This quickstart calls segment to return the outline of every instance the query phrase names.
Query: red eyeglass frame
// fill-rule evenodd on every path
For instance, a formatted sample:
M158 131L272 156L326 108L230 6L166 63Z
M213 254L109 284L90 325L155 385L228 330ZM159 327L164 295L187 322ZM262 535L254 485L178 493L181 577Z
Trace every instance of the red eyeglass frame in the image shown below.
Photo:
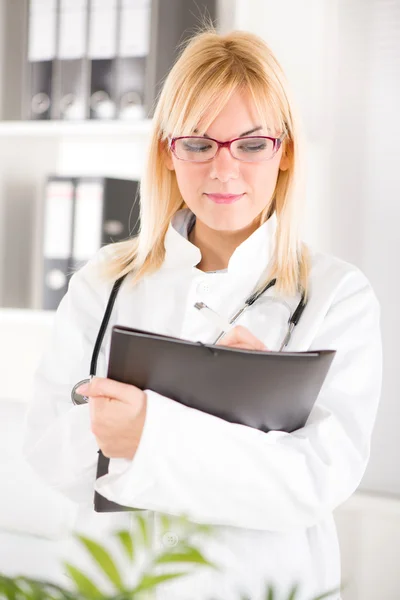
M222 142L213 138L201 136L180 136L172 138L168 136L169 147L179 161L180 160L187 162L208 162L214 159L218 154L221 148L228 147L230 153L233 158L242 162L263 162L261 161L244 161L232 155L230 145L237 140L254 139L268 139L274 141L274 150L272 156L265 160L270 160L279 150L283 140L287 136L287 132L283 132L280 137L260 136L247 136L235 138L224 142ZM216 154L212 158L202 161L194 161L183 159L177 156L175 152L175 142L180 139L184 139L187 138L194 138L213 141L217 143L218 147Z

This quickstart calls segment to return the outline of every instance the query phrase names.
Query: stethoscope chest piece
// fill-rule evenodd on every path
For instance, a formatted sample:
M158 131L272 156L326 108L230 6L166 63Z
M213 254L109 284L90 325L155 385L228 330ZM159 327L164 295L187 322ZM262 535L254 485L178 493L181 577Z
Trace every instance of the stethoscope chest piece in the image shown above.
M84 384L88 384L90 383L90 379L84 379L75 384L71 392L71 397L73 404L78 405L85 404L89 401L87 396L83 396L77 393L76 390L78 387Z

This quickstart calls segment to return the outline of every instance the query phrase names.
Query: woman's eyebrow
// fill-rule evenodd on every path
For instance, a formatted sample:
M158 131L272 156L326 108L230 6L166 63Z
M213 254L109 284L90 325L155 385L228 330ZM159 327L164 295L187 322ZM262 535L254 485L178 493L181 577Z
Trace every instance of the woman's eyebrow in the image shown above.
M251 134L262 129L262 126L258 126L254 128L239 135L238 137L243 137ZM210 136L206 135L208 134L203 134L203 137L205 137L209 138ZM194 129L194 133L198 133L198 129Z

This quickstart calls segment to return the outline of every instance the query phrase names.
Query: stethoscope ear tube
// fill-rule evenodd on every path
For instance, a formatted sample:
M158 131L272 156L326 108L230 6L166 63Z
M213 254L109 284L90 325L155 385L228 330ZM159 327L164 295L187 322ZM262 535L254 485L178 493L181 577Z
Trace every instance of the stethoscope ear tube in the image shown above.
M263 294L271 287L273 287L276 283L276 278L274 278L265 286L260 290L252 294L245 302L246 305L250 306Z
M305 300L305 294L303 293L300 301L293 314L289 320L288 324L289 324L288 330L286 335L279 350L282 351L288 344L291 338L292 333L295 327L298 323L305 308L307 304Z
M288 330L279 350L282 351L288 344L295 326L297 325L306 306L305 295L303 292L299 303L288 322ZM274 278L260 290L248 297L244 304L235 314L230 320L228 324L233 325L244 312L257 301L259 297L276 284L276 278ZM224 337L225 333L223 330L214 341L215 345Z
M294 325L295 326L297 325L305 308L307 303L305 300L305 295L303 292L300 302L292 316L290 320Z

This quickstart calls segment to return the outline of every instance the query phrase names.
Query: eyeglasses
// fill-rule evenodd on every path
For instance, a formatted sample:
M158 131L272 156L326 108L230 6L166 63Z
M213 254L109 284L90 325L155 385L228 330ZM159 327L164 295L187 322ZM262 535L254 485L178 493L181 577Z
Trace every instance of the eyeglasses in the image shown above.
M233 158L245 162L258 162L271 159L278 151L281 145L283 140L287 134L285 132L279 137L253 136L237 138L229 141L223 142L214 139L197 136L189 136L169 138L169 147L176 157L180 160L192 162L204 162L212 160L217 154L220 148L228 147Z

